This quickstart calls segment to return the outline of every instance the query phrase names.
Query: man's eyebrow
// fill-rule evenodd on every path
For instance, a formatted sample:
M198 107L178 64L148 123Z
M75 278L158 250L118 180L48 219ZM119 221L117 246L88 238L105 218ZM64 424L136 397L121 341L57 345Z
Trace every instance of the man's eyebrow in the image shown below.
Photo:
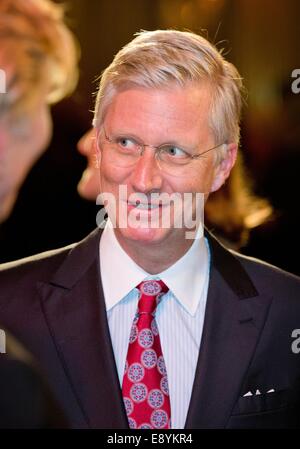
M167 140L167 139L156 145L153 144L153 145L148 142L144 142L144 140L140 137L135 134L135 133L127 131L119 131L109 132L105 127L105 132L110 135L108 136L111 137L126 137L131 138L142 144L158 147L165 145L173 145L183 149L186 149L192 151L197 149L200 145L194 145L184 144L178 141L179 140L171 139Z
M114 131L110 133L115 137L121 136L126 137L132 137L134 139L142 141L142 139L134 133L133 132L125 131Z

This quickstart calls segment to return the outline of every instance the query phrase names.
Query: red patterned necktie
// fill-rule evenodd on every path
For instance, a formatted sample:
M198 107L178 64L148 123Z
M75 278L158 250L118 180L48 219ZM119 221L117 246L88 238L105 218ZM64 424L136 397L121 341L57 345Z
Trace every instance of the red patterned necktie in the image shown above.
M168 291L168 287L160 280L150 280L141 282L137 287L139 290L139 295L138 310L131 329L129 343L122 388L124 402L130 428L149 429L167 429L171 428L170 417L171 417L167 375L164 359L162 353L159 334L154 314L157 306L162 296Z

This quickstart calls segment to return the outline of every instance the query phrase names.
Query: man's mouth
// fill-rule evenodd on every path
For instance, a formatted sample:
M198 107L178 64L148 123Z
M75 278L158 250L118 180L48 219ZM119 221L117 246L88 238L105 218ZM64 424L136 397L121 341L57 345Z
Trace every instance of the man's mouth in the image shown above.
M160 203L145 203L137 201L133 202L131 201L129 201L127 202L128 206L133 207L140 210L152 210L157 209L162 207L162 204Z

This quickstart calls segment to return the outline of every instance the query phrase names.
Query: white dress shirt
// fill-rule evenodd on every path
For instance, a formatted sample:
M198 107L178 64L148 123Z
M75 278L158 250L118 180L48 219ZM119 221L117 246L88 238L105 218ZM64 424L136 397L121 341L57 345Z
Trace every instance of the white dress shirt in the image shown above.
M109 327L120 384L122 383L130 333L132 322L137 309L138 295L137 284L146 279L160 279L168 286L169 290L157 307L156 316L164 359L166 364L170 396L172 429L183 429L185 424L192 391L202 334L209 278L209 252L208 245L204 237L195 240L187 253L168 269L154 276L146 272L131 259L121 247L108 221L101 237L100 244L100 268Z

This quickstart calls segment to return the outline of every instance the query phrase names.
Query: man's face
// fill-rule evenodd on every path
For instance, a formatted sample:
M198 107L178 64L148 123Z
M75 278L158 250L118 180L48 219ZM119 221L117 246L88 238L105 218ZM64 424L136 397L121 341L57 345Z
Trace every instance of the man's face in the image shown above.
M155 156L155 149L147 146L143 154L137 161L134 166L122 167L112 164L109 152L111 148L102 140L101 133L99 139L100 174L101 180L101 191L113 194L117 202L116 219L117 226L115 233L120 243L127 248L131 245L157 245L162 252L165 247L180 245L185 240L187 227L174 227L175 212L173 203L168 207L171 218L170 227L160 227L145 226L145 221L151 222L151 216L158 213L156 209L151 208L151 193L177 194L182 197L184 193L208 192L219 188L227 177L234 162L233 145L229 152L231 159L217 166L215 162L216 158L215 150L208 152L204 157L192 160L188 166L187 174L180 176L170 174L161 169ZM209 114L211 98L211 91L207 85L199 86L190 85L184 88L175 87L168 89L148 89L133 87L122 91L116 94L107 110L103 125L106 135L110 138L118 136L130 136L138 141L155 147L168 143L176 144L176 147L191 149L194 154L205 151L221 142L215 142L209 125ZM128 218L133 210L138 211L142 225L136 226L118 227L120 214L125 214ZM149 207L137 208L127 200L131 194L143 194L143 198L148 197ZM119 198L119 185L127 186L127 198ZM163 204L158 211L162 214ZM192 208L196 207L194 201Z

